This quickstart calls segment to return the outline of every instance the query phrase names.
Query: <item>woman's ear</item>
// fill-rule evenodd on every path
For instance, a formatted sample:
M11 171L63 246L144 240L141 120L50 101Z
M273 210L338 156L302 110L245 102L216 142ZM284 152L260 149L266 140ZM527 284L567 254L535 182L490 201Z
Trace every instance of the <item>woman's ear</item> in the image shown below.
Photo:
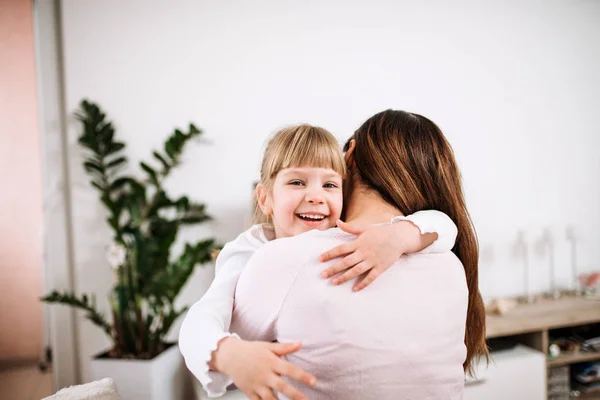
M351 139L349 143L348 149L345 154L345 162L349 169L354 163L354 151L356 147L356 141L355 139Z
M272 207L271 203L268 189L264 185L259 183L256 187L257 204L265 216L270 216L272 213Z

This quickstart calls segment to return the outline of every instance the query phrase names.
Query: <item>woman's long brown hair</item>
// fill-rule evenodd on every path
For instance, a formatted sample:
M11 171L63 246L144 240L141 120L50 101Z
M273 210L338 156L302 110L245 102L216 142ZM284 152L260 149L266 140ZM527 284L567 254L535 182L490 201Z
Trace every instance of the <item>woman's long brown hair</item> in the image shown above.
M451 147L441 131L433 122L423 116L402 111L388 110L377 114L366 121L355 133L351 139L356 139L356 146L353 153L358 177L363 184L377 191L385 201L399 209L405 216L421 210L434 209L445 213L454 221L459 231L453 251L463 264L469 293L465 337L467 353L463 366L466 372L472 374L474 361L482 356L488 359L488 352L485 339L485 310L478 286L478 244L475 231L467 209L463 193L460 173ZM347 142L344 151L348 150L350 141Z

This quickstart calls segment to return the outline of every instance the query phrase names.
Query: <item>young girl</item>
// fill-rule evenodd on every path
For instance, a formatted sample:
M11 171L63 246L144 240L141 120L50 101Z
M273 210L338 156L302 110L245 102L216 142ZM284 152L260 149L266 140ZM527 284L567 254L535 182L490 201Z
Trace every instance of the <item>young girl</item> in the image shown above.
M235 333L229 333L237 281L244 267L254 252L261 246L271 240L298 235L314 229L324 230L335 227L338 222L341 228L352 233L359 233L339 221L343 204L342 181L346 173L345 161L337 140L326 130L308 125L300 125L283 129L274 135L266 147L261 169L261 178L256 188L255 225L224 247L216 260L216 276L207 293L190 309L181 327L179 345L188 367L211 397L221 396L232 381L228 376L209 370L212 354L222 340L231 337L239 338ZM323 260L352 253L322 275L326 277L350 268L333 283L339 284L375 267L382 271L386 269L403 254L422 250L426 252L450 252L456 237L456 227L449 217L437 211L427 210L404 217L400 216L391 221L398 223L368 228L350 248L338 249L323 256ZM252 377L236 383L239 388L249 395L257 392L257 386L274 386L268 382ZM262 351L272 353L270 360L297 350L299 346L285 347L275 344L264 344ZM389 238L388 229L393 229L398 242L390 243L382 242L381 238ZM438 239L433 235L425 236L425 232L438 232ZM256 364L268 369L267 362ZM363 279L362 287L370 283ZM285 373L272 371L280 376Z

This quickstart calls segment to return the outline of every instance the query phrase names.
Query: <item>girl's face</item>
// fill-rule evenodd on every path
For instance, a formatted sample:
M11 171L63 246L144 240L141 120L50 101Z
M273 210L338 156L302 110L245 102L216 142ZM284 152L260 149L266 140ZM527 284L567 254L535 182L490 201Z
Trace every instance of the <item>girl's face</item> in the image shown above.
M341 214L343 204L342 179L340 175L333 170L325 168L303 167L299 168L287 168L280 171L276 176L271 190L263 196L259 196L259 202L263 211L272 217L275 233L277 238L294 236L314 229L323 230L334 227Z

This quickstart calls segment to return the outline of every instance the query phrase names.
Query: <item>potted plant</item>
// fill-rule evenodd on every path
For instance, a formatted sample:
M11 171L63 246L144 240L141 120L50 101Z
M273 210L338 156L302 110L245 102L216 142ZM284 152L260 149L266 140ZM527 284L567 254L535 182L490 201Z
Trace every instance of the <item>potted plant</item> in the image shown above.
M173 199L164 191L163 183L173 169L179 165L182 152L189 141L201 135L202 131L190 123L186 133L178 129L164 142L164 152L152 152L157 168L146 162L139 163L146 179L138 179L122 171L128 160L124 155L125 143L116 140L114 128L98 105L84 100L75 115L82 125L79 143L87 152L83 165L99 195L100 200L108 212L107 222L113 233L113 243L107 250L107 261L114 270L115 281L109 295L110 318L99 312L93 295L54 291L41 299L46 302L64 304L83 310L86 318L103 330L112 342L112 347L95 358L92 363L93 379L112 377L122 397L126 399L162 399L181 398L186 372L176 344L166 343L165 337L173 324L188 308L175 309L174 301L197 265L211 261L211 253L217 246L213 238L186 244L180 255L171 258L171 250L181 226L201 223L211 218L205 211L205 205L193 202L185 196Z

